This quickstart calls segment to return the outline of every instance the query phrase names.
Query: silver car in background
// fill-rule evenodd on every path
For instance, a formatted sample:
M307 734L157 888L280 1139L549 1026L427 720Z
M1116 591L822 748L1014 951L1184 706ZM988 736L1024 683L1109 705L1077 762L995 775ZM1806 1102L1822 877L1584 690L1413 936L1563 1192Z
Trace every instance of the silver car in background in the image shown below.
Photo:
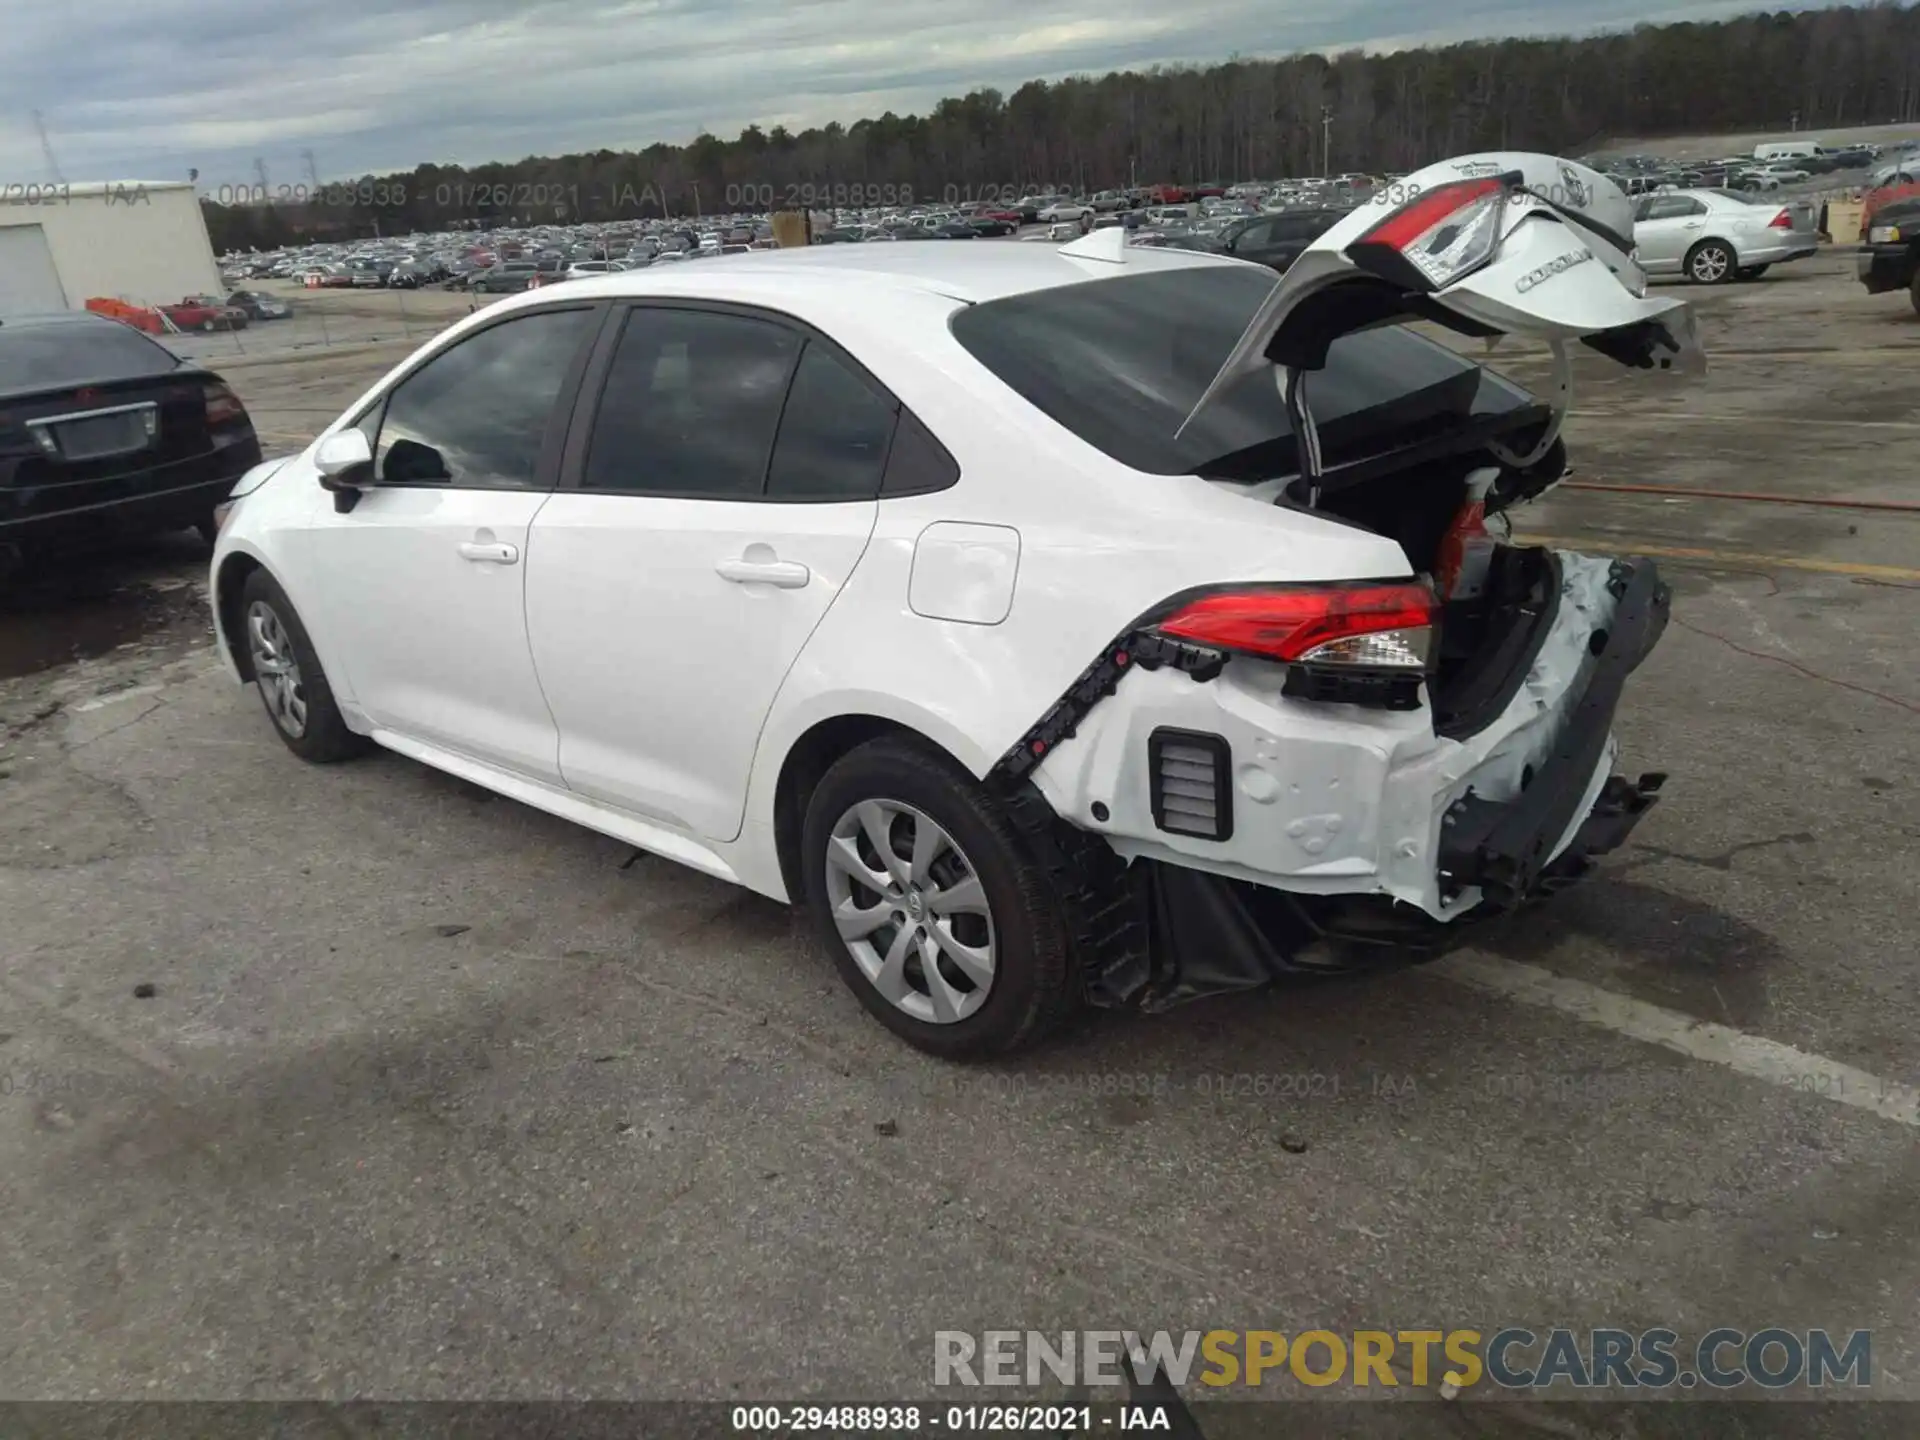
M1766 200L1730 189L1665 189L1640 197L1636 203L1634 238L1639 263L1650 276L1683 275L1695 283L1709 284L1758 279L1769 266L1812 256L1818 250L1818 216L1811 202Z

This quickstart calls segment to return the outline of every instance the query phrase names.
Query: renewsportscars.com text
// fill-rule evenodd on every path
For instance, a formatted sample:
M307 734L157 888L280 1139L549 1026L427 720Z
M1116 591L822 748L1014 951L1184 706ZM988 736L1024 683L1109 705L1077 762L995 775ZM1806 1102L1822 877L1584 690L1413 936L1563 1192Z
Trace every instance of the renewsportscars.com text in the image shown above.
M1421 1387L1440 1382L1462 1389L1487 1384L1509 1389L1709 1389L1871 1386L1871 1332L1857 1329L1837 1339L1826 1330L1716 1328L1687 1343L1674 1329L1506 1329L1434 1329L1282 1332L1221 1330L1141 1333L1121 1330L935 1332L933 1381L937 1387L1036 1386L1052 1381L1071 1385L1116 1386L1127 1384L1128 1370L1163 1375L1176 1386L1253 1387L1287 1378L1307 1387Z

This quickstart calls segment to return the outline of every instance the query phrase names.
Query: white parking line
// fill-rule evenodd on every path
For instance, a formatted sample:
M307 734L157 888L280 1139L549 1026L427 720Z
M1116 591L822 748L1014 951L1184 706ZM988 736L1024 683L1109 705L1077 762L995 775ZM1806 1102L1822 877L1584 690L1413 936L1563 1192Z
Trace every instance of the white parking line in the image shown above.
M1784 1044L1654 1005L1534 966L1493 957L1457 955L1432 965L1430 971L1468 987L1557 1011L1596 1026L1798 1092L1858 1108L1911 1127L1920 1128L1920 1088L1888 1080Z

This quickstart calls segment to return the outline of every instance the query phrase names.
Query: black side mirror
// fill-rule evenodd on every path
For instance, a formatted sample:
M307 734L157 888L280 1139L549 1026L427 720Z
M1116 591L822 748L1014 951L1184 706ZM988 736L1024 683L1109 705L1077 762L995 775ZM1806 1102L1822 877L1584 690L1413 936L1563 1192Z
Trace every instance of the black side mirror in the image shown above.
M408 439L394 441L386 455L382 471L382 479L389 483L440 482L452 480L442 453L432 446Z

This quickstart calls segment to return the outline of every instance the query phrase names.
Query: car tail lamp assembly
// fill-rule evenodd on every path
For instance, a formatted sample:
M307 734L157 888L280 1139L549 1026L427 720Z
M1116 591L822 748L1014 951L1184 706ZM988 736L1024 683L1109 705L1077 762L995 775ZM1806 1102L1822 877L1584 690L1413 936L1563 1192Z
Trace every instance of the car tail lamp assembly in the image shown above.
M1421 293L1432 293L1454 283L1488 263L1497 251L1508 194L1522 181L1518 173L1449 182L1429 189L1395 210L1346 247L1345 255L1357 266L1383 279Z
M1207 593L1187 601L1152 627L1158 636L1192 645L1280 662L1289 667L1282 693L1292 698L1402 710L1419 708L1421 687L1436 653L1439 601L1428 583L1407 581L1246 587Z
M1768 228L1784 230L1793 230L1793 221L1790 211L1783 209L1769 222Z
M1433 590L1421 582L1363 582L1323 585L1247 587L1209 593L1187 601L1153 627L1163 635L1225 650L1293 664L1334 664L1425 673L1430 658L1437 607Z
M220 382L209 382L202 388L206 423L211 427L221 426L243 421L247 418L244 406L229 386Z
M1430 584L1414 581L1365 581L1302 585L1238 585L1188 594L1143 617L1102 652L1033 726L1004 753L992 772L1005 783L1019 782L1040 765L1133 670L1176 669L1197 683L1211 683L1236 654L1285 664L1282 692L1288 698L1416 711L1437 645L1440 605ZM1222 739L1220 765L1228 764Z

